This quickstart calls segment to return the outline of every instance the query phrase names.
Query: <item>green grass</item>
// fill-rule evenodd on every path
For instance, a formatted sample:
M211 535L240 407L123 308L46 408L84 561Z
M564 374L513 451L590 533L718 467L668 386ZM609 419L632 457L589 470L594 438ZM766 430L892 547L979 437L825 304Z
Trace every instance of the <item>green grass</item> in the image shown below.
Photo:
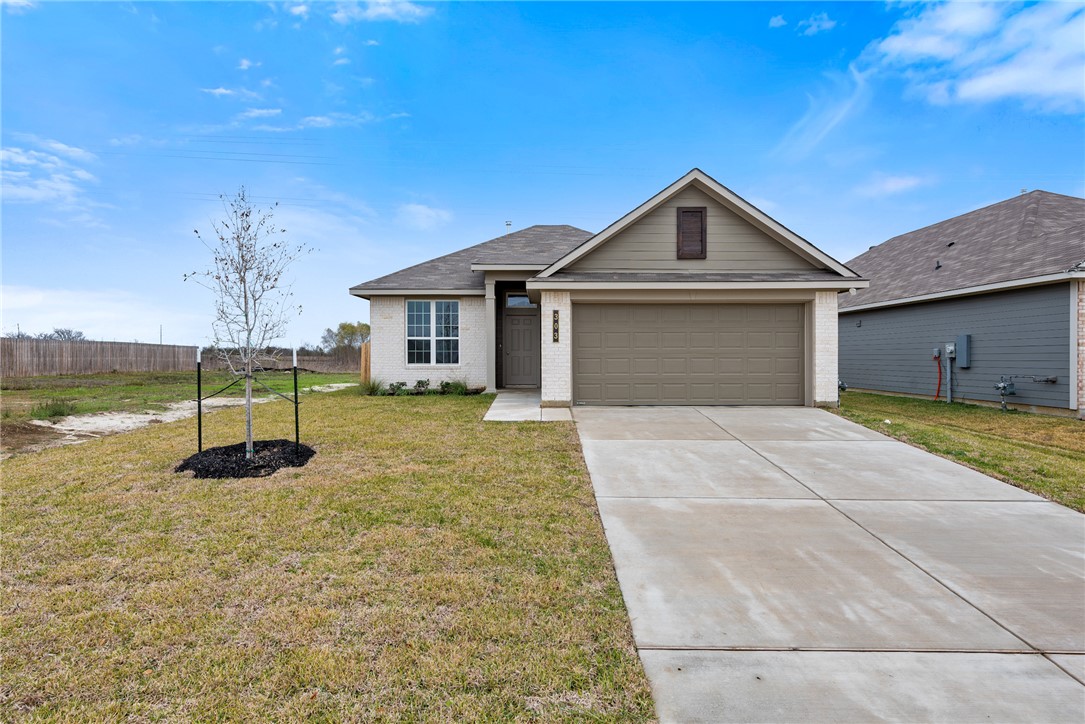
M195 420L164 424L79 445L17 456L3 462L2 569L0 720L243 719L247 720L646 721L654 714L572 423L482 423L491 396L375 398L345 392L311 396L302 407L303 440L319 451L308 465L256 480L196 480L170 470L194 450ZM272 402L255 408L258 438L292 437L292 406ZM232 444L241 440L243 412L230 408L205 418L206 445Z
M91 375L57 376L26 378L5 378L0 386L0 410L4 421L14 422L40 416L32 412L35 408L61 399L71 405L69 414L111 411L162 410L167 403L195 399L197 390L195 372L177 373L111 373ZM299 372L299 385L303 387L343 382L358 382L358 376L350 373L339 374ZM291 372L268 372L259 376L270 388L285 394L292 393L293 378ZM233 379L227 372L206 372L203 377L203 394L207 395L227 385ZM243 396L243 382L226 392L225 396ZM253 394L268 395L266 390L255 384Z
M1004 412L989 407L865 393L844 392L838 414L865 426L958 462L1079 511L1085 511L1085 421L1016 411Z

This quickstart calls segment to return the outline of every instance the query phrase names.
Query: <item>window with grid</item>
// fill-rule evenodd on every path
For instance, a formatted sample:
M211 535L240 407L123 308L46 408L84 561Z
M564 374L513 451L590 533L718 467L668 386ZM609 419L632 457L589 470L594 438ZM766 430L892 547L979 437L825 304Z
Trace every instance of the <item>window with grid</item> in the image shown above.
M459 364L459 301L432 301L408 300L406 309L407 317L407 364Z

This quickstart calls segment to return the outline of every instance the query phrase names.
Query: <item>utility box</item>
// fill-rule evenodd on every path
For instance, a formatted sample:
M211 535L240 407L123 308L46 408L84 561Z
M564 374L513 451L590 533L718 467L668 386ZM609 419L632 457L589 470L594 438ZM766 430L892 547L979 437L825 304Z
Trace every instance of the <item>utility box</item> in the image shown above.
M956 363L957 367L963 369L970 368L970 345L971 335L967 334L962 334L957 336L956 341Z
M954 359L956 356L956 346L955 342L946 342L944 346L945 346L945 356L949 359Z

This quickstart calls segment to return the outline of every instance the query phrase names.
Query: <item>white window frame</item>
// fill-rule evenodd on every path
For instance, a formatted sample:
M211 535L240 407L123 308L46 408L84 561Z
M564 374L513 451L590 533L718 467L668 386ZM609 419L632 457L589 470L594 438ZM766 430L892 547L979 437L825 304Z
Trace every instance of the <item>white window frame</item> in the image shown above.
M404 325L405 339L403 348L405 365L412 368L435 367L456 367L460 365L459 359L462 352L460 329L460 299L407 299L404 303ZM448 303L455 304L456 321L456 336L437 336L437 316L436 307L437 303ZM410 336L409 310L412 303L427 304L429 309L428 336ZM457 362L437 362L437 341L457 340ZM409 342L413 340L428 340L430 362L410 362Z

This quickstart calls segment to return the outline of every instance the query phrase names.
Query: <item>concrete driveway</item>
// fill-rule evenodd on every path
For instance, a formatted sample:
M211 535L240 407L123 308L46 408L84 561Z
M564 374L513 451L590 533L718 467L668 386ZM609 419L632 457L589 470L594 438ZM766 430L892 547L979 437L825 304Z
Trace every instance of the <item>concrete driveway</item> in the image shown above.
M605 408L575 408L574 415L638 647L663 722L766 721L1085 721L1085 516L822 411L809 408Z

